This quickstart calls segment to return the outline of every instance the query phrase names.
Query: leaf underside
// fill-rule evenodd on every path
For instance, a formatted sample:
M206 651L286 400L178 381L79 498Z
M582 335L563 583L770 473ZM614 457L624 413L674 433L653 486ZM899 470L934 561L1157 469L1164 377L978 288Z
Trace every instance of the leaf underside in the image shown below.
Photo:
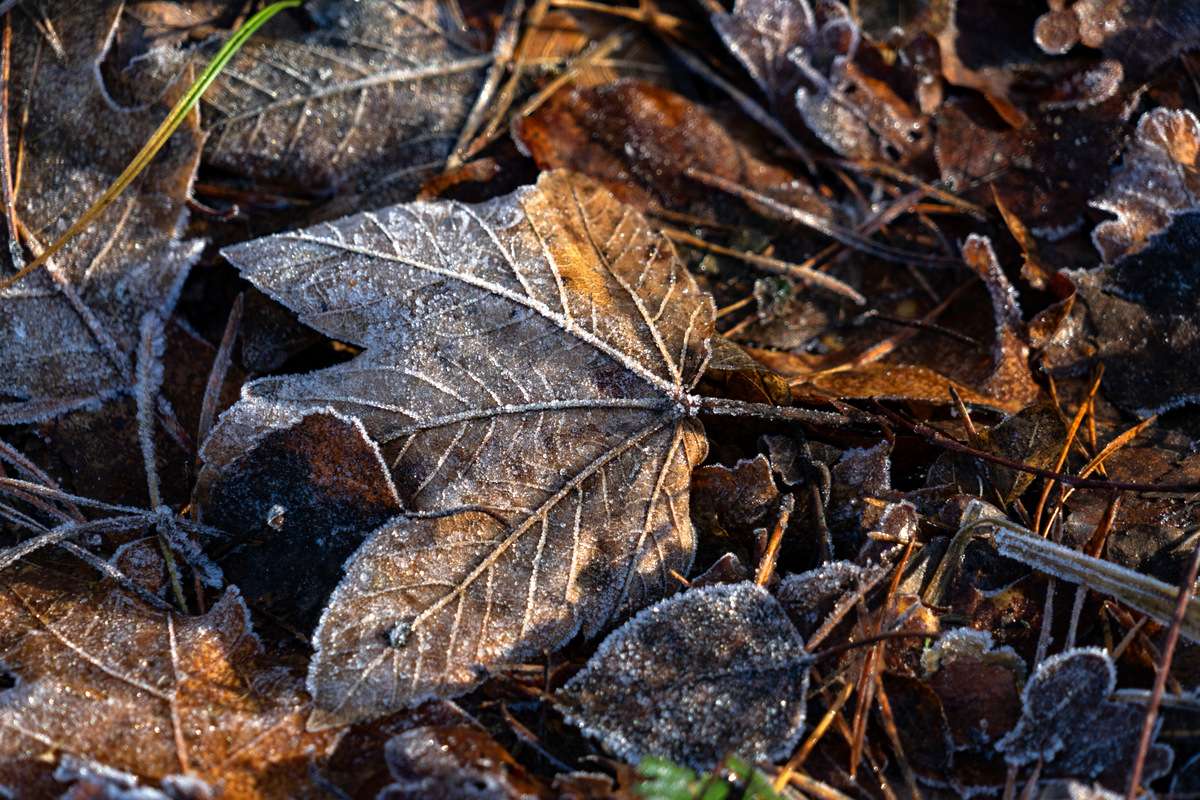
M447 201L403 205L237 246L224 251L245 277L329 336L361 345L366 351L346 364L306 375L256 380L218 426L203 450L208 471L218 471L270 428L289 424L315 406L358 417L381 449L405 509L441 516L399 519L377 530L350 561L317 629L309 684L319 711L309 723L317 727L380 714L426 697L462 693L478 683L483 671L557 647L579 629L592 636L613 614L633 611L664 595L672 585L671 571L687 571L695 546L688 512L688 475L708 449L701 425L684 414L681 403L704 369L714 322L714 306L679 262L670 244L604 189L582 176L550 171L534 185L476 206Z

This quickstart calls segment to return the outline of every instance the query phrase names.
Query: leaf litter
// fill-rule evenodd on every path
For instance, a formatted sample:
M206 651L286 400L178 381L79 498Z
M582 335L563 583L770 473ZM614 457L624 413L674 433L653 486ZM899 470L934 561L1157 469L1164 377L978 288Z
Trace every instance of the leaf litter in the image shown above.
M1056 0L999 10L990 3L562 2L315 2L280 15L254 36L145 174L96 224L0 298L0 788L12 797L813 797L1136 796L1186 789L1194 778L1194 605L1185 578L1200 524L1194 349L1196 26L1187 5ZM0 4L0 178L6 275L28 263L108 185L192 79L196 65L253 7L204 3Z

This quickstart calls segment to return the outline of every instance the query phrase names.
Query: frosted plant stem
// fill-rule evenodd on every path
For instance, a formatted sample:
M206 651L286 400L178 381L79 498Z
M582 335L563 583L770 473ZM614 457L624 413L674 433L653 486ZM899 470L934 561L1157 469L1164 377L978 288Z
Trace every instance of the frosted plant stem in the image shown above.
M155 422L155 408L163 377L163 371L161 359L165 348L163 321L155 313L149 312L142 317L137 362L135 396L137 409L138 434L143 457L149 498L151 507L156 510L161 507L161 486L157 466L154 440ZM174 596L180 608L186 612L187 606L183 592L178 568L166 537L160 531L157 535Z
M984 534L983 528L994 528L993 539L1001 555L1021 562L1057 579L1084 586L1091 590L1107 595L1165 625L1172 624L1180 595L1177 587L1114 563L1093 557L1045 539L1023 527L999 517L982 517L982 506L972 503L964 514L964 524L955 538ZM1200 601L1189 597L1180 625L1181 635L1194 642L1200 642Z
M700 413L777 421L798 421L821 425L843 427L851 421L848 417L836 412L830 412L790 406L777 406L731 399L697 396L688 396L688 404Z

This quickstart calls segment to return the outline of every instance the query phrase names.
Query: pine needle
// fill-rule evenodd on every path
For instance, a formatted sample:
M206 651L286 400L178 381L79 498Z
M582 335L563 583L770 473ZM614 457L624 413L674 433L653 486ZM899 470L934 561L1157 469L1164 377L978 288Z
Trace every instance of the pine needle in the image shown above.
M41 267L70 241L94 222L149 164L196 105L201 97L250 37L281 10L300 6L303 0L278 0L255 14L229 38L197 79L175 105L159 127L125 169L75 223L26 266L11 276L0 281L0 291L5 290L30 273Z

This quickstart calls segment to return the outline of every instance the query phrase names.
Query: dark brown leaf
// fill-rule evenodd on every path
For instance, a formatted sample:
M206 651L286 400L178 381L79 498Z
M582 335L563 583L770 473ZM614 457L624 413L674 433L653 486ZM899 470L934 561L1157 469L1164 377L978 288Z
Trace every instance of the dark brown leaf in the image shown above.
M187 217L185 202L199 157L201 135L193 113L132 188L42 270L0 292L0 371L6 376L0 389L0 421L6 424L48 418L82 406L94 407L133 387L132 360L142 316L149 311L167 317L202 243L176 240ZM174 86L145 109L131 110L116 106L105 91L95 66L105 53L122 4L107 1L88 7L60 0L14 16L11 98L30 97L29 109L10 101L8 128L21 151L23 168L16 194L16 216L30 230L31 248L40 249L65 231L113 181L152 133L184 87ZM6 253L0 275L8 275L13 261ZM37 25L50 18L53 37Z
M1146 113L1139 121L1135 135L1124 153L1122 165L1114 174L1108 188L1090 204L1095 207L1115 214L1117 219L1100 223L1093 231L1092 240L1106 263L1111 264L1145 247L1150 237L1164 229L1177 213L1195 208L1200 200L1200 179L1197 172L1197 160L1200 155L1200 122L1191 111L1159 108Z
M329 596L341 577L341 566L370 532L400 512L401 505L380 452L357 421L329 411L309 414L291 426L270 432L216 476L212 484L202 488L205 521L231 534L216 555L228 580L239 587L255 611L261 610L307 634L312 631Z
M533 800L552 797L550 790L529 774L493 739L477 727L456 726L452 727L418 727L394 736L385 746L385 758L395 781L379 793L378 800L422 800L435 797L458 798L465 800Z
M307 9L320 25L314 32L285 31L279 23L248 44L203 98L214 118L205 125L212 131L204 152L206 163L246 178L285 183L311 192L329 191L355 194L358 206L376 207L411 197L424 180L439 170L456 142L461 127L473 105L491 56L476 50L470 32L460 28L451 9L457 5L436 0L415 4L383 3L346 3L324 0Z
M1107 367L1101 393L1119 408L1142 416L1194 402L1200 395L1200 328L1195 312L1200 296L1196 261L1191 256L1200 245L1200 210L1175 213L1168 228L1152 237L1142 249L1123 258L1113 267L1070 273L1078 298L1064 329L1045 350L1045 361L1057 376L1079 374L1098 361Z
M1087 779L1106 776L1121 788L1125 771L1132 758L1140 732L1144 709L1134 704L1114 702L1109 699L1116 686L1116 668L1106 651L1079 647L1050 657L1040 664L1022 694L1023 713L1016 727L996 744L1011 765L1022 765L1042 760L1047 774ZM1145 782L1150 782L1170 767L1171 749L1163 745L1153 745L1145 768Z
M678 95L648 83L626 80L610 84L561 93L515 127L517 137L542 169L566 168L586 174L602 183L620 199L642 210L658 207L725 222L738 209L721 194L689 177L689 170L696 170L723 178L823 219L832 216L827 204L804 179L760 159L699 106Z

